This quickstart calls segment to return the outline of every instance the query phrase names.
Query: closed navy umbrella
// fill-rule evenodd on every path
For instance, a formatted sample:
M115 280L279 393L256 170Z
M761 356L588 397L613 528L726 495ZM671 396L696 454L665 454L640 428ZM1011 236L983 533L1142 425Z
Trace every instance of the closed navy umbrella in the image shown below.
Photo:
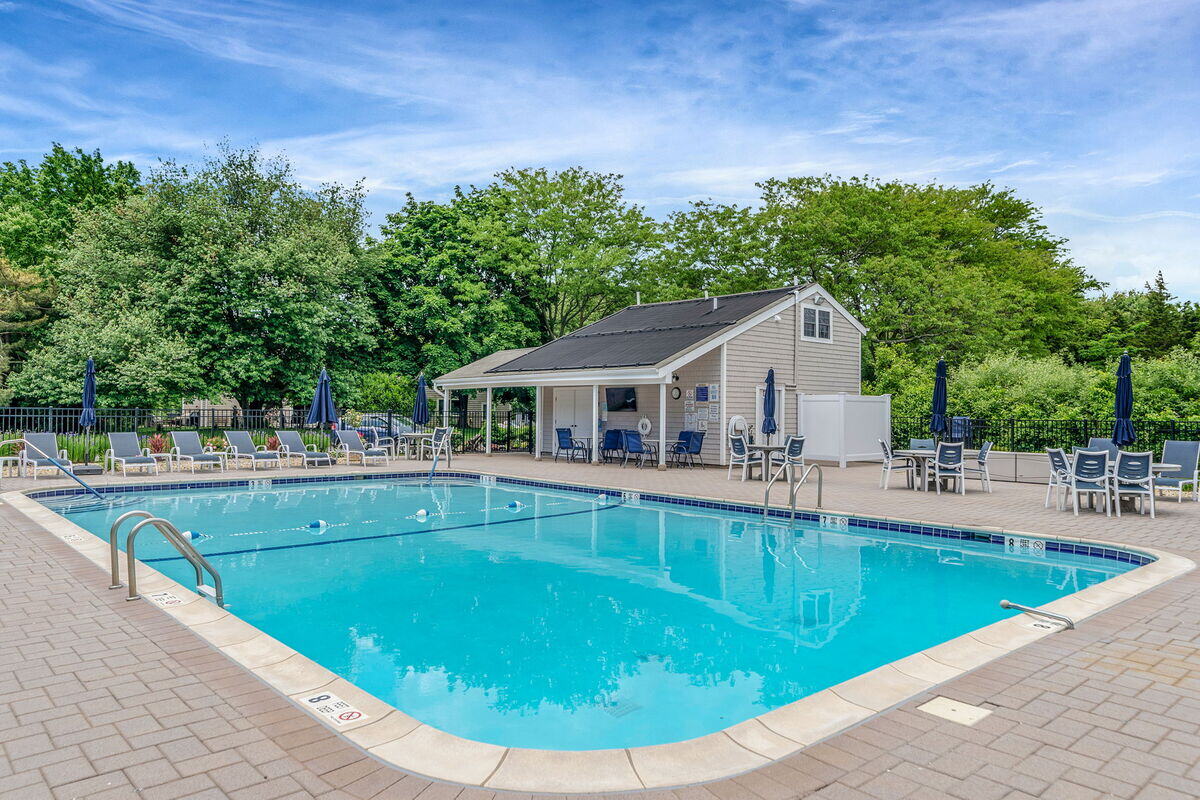
M338 419L336 407L333 402L330 379L326 370L322 369L307 419L307 424L313 425L336 424Z
M79 418L79 425L83 428L90 428L96 424L95 404L96 400L95 368L93 359L89 358L86 363L82 397L82 408Z
M947 367L944 359L939 359L936 369L936 374L932 400L929 430L936 434L944 434L947 429L946 411L947 407Z
M776 401L774 369L769 369L766 377L763 402L763 418L761 426L762 433L769 436L773 434L779 429L775 417Z
M421 374L418 379L412 419L413 424L422 426L427 424L430 419L428 404L426 382L423 374Z
M1127 353L1122 355L1116 374L1117 378L1114 408L1115 421L1112 436L1113 443L1118 447L1125 447L1136 442L1136 432L1131 419L1133 408L1133 393L1131 359Z

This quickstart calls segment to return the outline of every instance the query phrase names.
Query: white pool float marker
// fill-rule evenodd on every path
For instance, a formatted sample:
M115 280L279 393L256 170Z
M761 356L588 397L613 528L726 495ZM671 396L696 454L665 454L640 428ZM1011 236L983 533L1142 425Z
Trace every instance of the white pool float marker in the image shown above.
M319 519L313 521L309 523L308 528L318 529L323 528L330 526L328 522L324 520Z
M418 509L414 516L418 521L425 521L428 516L428 511L423 508Z

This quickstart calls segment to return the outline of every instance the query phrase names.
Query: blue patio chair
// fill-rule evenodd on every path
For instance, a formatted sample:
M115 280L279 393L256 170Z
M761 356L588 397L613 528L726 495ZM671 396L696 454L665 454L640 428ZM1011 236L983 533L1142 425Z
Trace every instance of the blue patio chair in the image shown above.
M1049 477L1044 507L1049 507L1051 492L1055 492L1058 507L1060 511L1063 506L1063 491L1070 478L1071 472L1071 462L1062 448L1048 448L1047 452L1049 463Z
M937 444L934 460L930 465L930 478L934 483L937 494L941 494L942 480L947 479L953 479L956 483L955 488L958 493L965 494L965 479L963 459L963 443L954 443L942 442ZM926 483L926 492L929 487Z
M1111 517L1110 492L1110 484L1108 471L1109 461L1109 453L1107 449L1094 451L1082 450L1076 452L1071 467L1071 471L1063 488L1072 496L1074 515L1079 516L1079 494L1084 493L1093 498L1098 494L1102 496L1106 515Z
M624 434L624 448L625 454L622 464L622 468L626 465L632 456L636 456L638 469L642 467L647 457L654 458L657 454L657 449L653 444L643 441L640 431L626 430Z
M910 438L910 442L909 449L918 450L934 450L936 446L936 440L931 438L927 439Z
M1154 483L1156 490L1177 492L1180 503L1184 495L1184 487L1190 485L1193 501L1200 500L1200 441L1173 441L1169 440L1164 443L1162 463L1177 464L1181 467L1178 471L1165 472L1156 477Z
M559 454L566 453L568 461L573 461L577 453L581 456L584 461L588 460L589 453L587 445L582 440L573 438L569 428L556 428L556 445L554 453L554 461L558 460Z
M789 435L786 440L784 450L780 452L773 452L770 457L770 463L773 469L776 465L786 465L786 472L789 482L794 481L795 468L804 466L803 452L805 441L805 437L801 435Z
M1135 496L1139 498L1140 513L1144 514L1146 501L1148 497L1151 519L1155 518L1154 495L1154 479L1152 471L1153 452L1134 453L1122 451L1118 454L1111 479L1113 503L1117 516L1121 516L1120 500L1122 496Z
M674 463L678 466L686 465L694 467L697 461L703 468L704 464L701 453L706 432L702 431L681 431L678 440L673 444L670 454Z
M745 436L738 434L729 436L730 452L727 474L727 480L731 478L733 468L739 465L742 469L741 481L745 481L748 473L752 476L753 468L761 468L762 464L761 459L749 451Z
M612 428L605 431L602 441L600 454L602 459L606 462L610 462L615 459L623 456L623 431L620 429Z
M880 483L880 488L887 490L890 484L890 475L895 471L905 473L907 485L910 489L914 487L914 479L917 469L916 461L912 458L905 456L896 456L889 442L882 439L877 439L881 449L883 461Z
M686 453L691 441L692 431L688 430L681 430L678 435L676 441L669 444L667 449L669 463L676 464L678 456Z
M1114 444L1112 438L1102 438L1094 437L1089 439L1088 445L1086 449L1090 451L1106 450L1109 455L1109 459L1110 463L1115 461L1119 452L1119 448Z
M976 466L972 466L968 463L963 465L964 472L969 477L973 476L979 478L981 482L981 488L990 493L992 492L991 480L988 465L988 457L993 446L993 442L989 441L985 441L979 450L976 456Z

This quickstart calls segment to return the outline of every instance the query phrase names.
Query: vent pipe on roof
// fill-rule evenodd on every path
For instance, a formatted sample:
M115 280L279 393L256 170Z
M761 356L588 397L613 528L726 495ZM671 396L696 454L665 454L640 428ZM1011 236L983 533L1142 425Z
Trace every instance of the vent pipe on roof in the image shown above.
M641 303L640 295L640 291L636 291L638 292L635 292L635 305L640 305Z
M713 311L717 310L719 303L719 298L714 296L712 299L712 309Z

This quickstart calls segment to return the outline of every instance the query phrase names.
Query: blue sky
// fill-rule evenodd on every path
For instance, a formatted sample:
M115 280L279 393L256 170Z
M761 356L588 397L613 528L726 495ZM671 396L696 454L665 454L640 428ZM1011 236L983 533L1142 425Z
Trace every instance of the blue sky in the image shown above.
M305 182L366 180L375 223L408 192L442 198L454 184L482 183L505 166L581 166L624 175L629 197L659 217L700 197L751 204L757 179L827 173L961 184L991 180L1043 205L1051 230L1070 239L1075 259L1115 288L1137 287L1160 268L1177 294L1200 300L1200 4L1193 0L1043 0L1036 2L645 2L300 3L277 0L0 0L0 159L37 159L53 140L152 166L160 156L192 161L223 139L288 154Z

